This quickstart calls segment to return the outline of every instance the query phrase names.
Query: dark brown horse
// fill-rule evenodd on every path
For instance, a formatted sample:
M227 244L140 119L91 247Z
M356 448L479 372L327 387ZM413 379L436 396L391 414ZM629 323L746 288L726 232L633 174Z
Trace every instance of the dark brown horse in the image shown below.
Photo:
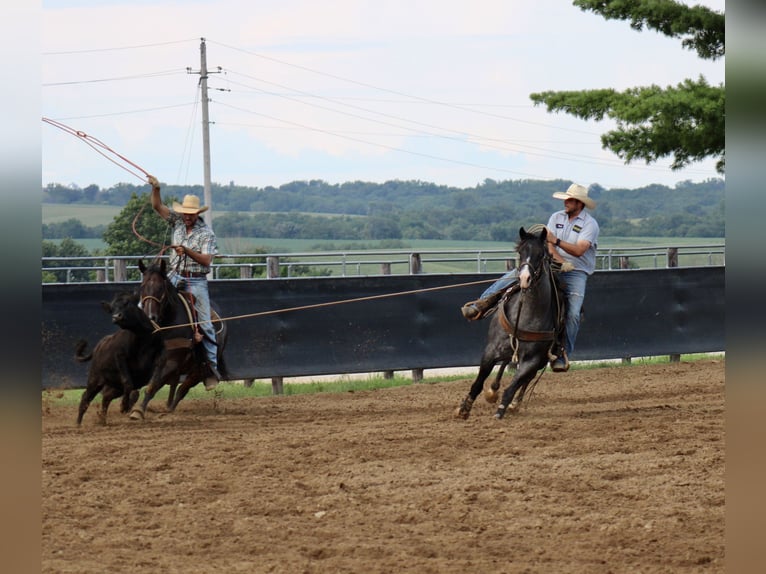
M191 302L177 290L167 276L166 261L163 259L146 267L140 259L139 268L142 273L140 295L142 307L147 316L160 327L166 349L165 365L161 376L154 380L145 388L143 398L140 403L134 406L130 416L134 419L143 419L149 403L159 389L166 384L170 384L170 393L167 405L169 411L173 411L191 388L203 380L205 376L205 355L202 345L195 342L194 319ZM216 327L216 336L218 359L218 369L223 379L228 378L223 353L227 338L226 323L221 321L216 305L211 301L211 316Z
M551 266L551 260L546 244L547 231L544 227L540 233L527 233L523 227L519 230L520 240L516 248L519 255L519 282L508 290L501 300L490 322L487 344L482 356L478 374L469 391L456 412L458 418L468 419L474 401L483 390L484 382L498 363L502 364L499 374L484 395L488 401L495 403L503 370L508 365L515 366L516 371L509 385L505 390L494 417L501 419L507 410L517 410L531 381L554 358L564 315L562 294Z

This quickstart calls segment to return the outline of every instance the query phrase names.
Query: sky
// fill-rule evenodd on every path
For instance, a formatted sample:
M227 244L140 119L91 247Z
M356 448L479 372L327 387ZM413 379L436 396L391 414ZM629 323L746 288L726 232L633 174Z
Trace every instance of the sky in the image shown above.
M667 87L703 75L713 86L725 82L725 60L707 61L681 46L681 41L580 10L568 0L332 0L321 2L306 0L135 0L129 1L43 0L41 26L41 116L41 120L42 184L110 187L121 182L140 184L146 171L167 184L203 185L203 139L200 79L202 37L205 44L207 71L211 182L260 187L281 185L295 180L360 181L414 180L467 188L488 180L562 179L609 188L635 188L656 183L669 185L718 177L712 158L673 172L668 159L649 165L639 162L628 165L600 145L600 135L615 125L609 121L585 121L531 104L530 93L552 90L617 89L653 85ZM93 147L71 132L79 131L107 147ZM695 2L723 12L724 1Z

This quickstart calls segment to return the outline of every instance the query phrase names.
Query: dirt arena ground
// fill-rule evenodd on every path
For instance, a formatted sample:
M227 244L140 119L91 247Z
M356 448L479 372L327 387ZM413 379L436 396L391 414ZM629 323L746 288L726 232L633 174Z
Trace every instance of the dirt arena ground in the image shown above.
M470 420L455 420L453 413L472 381L425 384L368 392L227 400L225 396L183 402L175 414L149 413L145 422L130 421L112 406L109 426L97 426L95 401L78 430L75 407L51 407L42 401L42 573L339 573L493 573L724 572L724 360L578 370L563 374L545 373L524 411L496 422L493 407L478 398Z

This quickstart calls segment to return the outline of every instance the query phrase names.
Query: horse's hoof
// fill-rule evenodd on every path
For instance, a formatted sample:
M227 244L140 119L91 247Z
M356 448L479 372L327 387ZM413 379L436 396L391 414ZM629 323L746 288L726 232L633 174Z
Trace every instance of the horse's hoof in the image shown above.
M498 420L502 419L504 417L505 413L506 406L501 404L498 408L494 415L494 418Z
M129 416L130 420L142 420L145 418L144 417L143 413L139 410L132 410Z
M461 418L465 420L469 417L472 406L474 401L470 397L466 397L461 403L455 414L456 418Z
M499 393L493 390L488 390L484 392L484 396L485 400L489 403L496 403L499 397Z

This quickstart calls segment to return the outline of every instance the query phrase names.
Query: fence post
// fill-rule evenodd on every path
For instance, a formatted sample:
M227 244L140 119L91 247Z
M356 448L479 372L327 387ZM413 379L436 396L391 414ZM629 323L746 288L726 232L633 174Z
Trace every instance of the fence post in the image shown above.
M620 269L629 269L629 257L627 256L620 256L619 261L619 265Z
M669 268L678 267L678 247L669 247L667 250L667 267Z
M422 264L421 255L418 253L411 253L410 256L410 274L422 274ZM412 369L412 380L416 383L421 381L423 377L423 368L417 369Z
M507 272L512 271L516 267L514 258L510 258L505 260L505 271Z
M252 272L252 267L250 266L241 266L239 267L240 273L240 278L243 279L248 279L252 278L253 273Z
M279 269L279 256L267 256L267 278L271 279L275 278L279 278L280 274Z
M391 275L391 262L385 262L381 264L381 274L386 275ZM386 380L390 380L394 378L394 370L387 370L383 372L383 378Z
M114 282L125 282L127 279L127 261L123 259L114 259Z
M671 268L674 267L678 267L678 247L669 247L667 251L667 267ZM680 362L680 354L672 354L669 356L669 360L671 363Z
M419 253L410 253L410 274L422 274L422 264L421 257Z

